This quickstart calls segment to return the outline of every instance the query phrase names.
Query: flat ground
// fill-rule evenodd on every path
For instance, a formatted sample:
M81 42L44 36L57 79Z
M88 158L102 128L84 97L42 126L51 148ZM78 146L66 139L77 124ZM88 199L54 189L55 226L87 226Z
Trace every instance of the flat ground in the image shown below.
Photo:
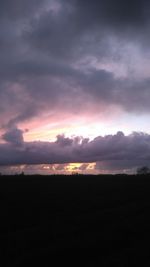
M150 176L129 176L123 175L109 176L83 176L79 175L67 176L23 176L0 176L0 251L1 255L0 260L4 262L0 266L35 266L39 264L42 266L58 266L64 264L68 266L76 266L81 264L81 266L115 266L150 266Z

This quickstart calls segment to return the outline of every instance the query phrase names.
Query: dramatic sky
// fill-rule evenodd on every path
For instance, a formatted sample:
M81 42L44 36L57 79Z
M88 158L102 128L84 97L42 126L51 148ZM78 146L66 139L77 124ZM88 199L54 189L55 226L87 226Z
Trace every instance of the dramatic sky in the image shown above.
M150 17L150 1L146 0L32 0L0 0L0 7L0 138L0 170L4 173L8 172L12 173L22 170L28 173L62 173L79 172L83 173L118 172L133 172L137 167L150 164Z

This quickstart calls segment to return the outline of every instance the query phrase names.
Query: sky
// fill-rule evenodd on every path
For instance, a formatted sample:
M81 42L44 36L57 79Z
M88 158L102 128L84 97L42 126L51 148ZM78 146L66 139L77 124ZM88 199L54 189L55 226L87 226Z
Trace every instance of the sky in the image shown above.
M149 31L150 23L150 1L146 0L50 0L0 0L0 7L0 139L0 172L5 173L17 173L21 171L28 173L41 173L45 174L58 173L110 173L123 172L131 173L141 166L150 166L150 35Z

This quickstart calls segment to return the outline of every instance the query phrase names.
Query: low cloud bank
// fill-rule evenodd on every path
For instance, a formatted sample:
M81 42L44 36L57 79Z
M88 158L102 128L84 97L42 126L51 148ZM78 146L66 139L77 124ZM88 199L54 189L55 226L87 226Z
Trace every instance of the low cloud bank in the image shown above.
M19 165L51 164L80 163L89 163L96 162L96 169L104 168L110 170L118 169L122 170L127 168L131 169L138 166L144 165L148 165L150 161L150 135L142 132L134 132L131 134L126 136L123 132L118 132L114 135L99 136L91 141L87 138L79 137L70 138L63 135L58 135L55 142L45 142L39 141L29 142L25 142L23 138L23 131L16 128L9 130L1 136L5 142L0 144L0 166Z

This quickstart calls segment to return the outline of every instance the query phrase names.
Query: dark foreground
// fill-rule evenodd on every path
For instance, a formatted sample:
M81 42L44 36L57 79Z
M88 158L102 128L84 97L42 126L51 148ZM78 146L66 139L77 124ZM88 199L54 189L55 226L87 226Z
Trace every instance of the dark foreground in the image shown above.
M150 266L150 176L76 176L24 176L0 177L0 251L1 255L0 260L0 266L38 266L57 266L64 264L67 266L75 266L79 265L84 266L123 266Z

